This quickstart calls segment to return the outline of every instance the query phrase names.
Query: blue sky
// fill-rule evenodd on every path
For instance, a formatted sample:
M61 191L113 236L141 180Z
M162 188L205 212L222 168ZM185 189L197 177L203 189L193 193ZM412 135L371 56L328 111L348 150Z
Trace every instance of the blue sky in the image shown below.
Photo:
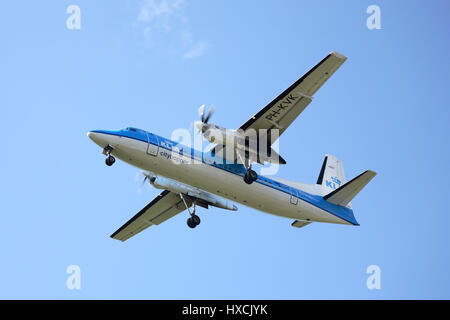
M107 298L144 299L284 299L335 298L339 299L450 298L449 215L447 204L450 176L446 159L450 156L447 130L450 119L448 82L449 22L447 1L347 1L345 5L332 1L70 1L17 1L0 3L0 30L2 45L0 64L0 105L4 132L0 167L2 179L0 209L2 219L0 279L0 298L81 299ZM148 187L141 188L136 169L118 161L112 168L106 167L99 148L85 136L92 129L116 129L131 125L168 137L175 128L187 128L197 117L197 109L202 103L216 105L215 122L231 129L239 126L334 49L346 55L349 59L316 94L314 100L280 140L280 151L288 163L277 175L282 178L313 183L317 178L325 152L342 158L348 179L369 168L379 174L352 203L360 227L316 223L299 230L290 226L291 221L239 206L239 212L230 213L214 209L201 211L202 225L195 230L187 229L185 213L124 243L110 239L109 235L150 201L158 192ZM381 268L381 290L366 289L366 268L373 263ZM81 269L81 290L66 289L66 267L77 264ZM381 8L381 30L368 30L366 8L373 3ZM67 7L74 4L81 8L81 30L66 29Z

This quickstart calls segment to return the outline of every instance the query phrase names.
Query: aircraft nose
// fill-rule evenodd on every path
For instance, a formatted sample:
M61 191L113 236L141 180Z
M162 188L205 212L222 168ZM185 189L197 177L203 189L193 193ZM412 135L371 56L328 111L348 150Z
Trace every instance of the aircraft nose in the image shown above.
M99 145L104 144L105 140L103 136L102 138L102 133L93 131L89 131L88 133L87 131L87 136L95 143Z
M118 146L120 141L120 137L116 135L111 132L102 130L94 130L88 132L87 135L92 141L98 145L103 148L109 145L116 147Z
M94 140L95 138L96 133L91 131L87 132L87 135L91 140L96 141Z

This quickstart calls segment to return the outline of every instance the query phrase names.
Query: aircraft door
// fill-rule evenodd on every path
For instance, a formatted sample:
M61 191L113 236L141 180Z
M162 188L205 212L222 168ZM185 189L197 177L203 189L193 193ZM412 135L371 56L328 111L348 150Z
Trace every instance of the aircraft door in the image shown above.
M155 156L158 154L159 144L158 138L154 134L148 133L147 132L148 141L147 154L154 156Z
M297 190L293 189L291 189L290 203L294 205L297 205L298 203L298 197Z

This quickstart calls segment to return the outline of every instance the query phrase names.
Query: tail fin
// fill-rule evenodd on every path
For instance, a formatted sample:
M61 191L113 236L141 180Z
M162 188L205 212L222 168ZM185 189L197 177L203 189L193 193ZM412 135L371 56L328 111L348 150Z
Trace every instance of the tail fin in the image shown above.
M316 184L322 185L325 194L337 189L346 183L346 180L342 163L338 158L332 155L327 154L324 159L320 173Z
M348 206L350 202L370 181L376 174L375 171L367 170L347 183L323 197L327 201L337 205Z

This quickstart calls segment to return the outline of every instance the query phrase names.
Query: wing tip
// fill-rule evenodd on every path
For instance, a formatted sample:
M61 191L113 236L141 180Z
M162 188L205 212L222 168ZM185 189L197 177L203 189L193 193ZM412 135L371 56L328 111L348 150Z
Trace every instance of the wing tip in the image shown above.
M330 51L330 55L332 55L336 57L337 58L344 60L344 61L347 60L347 57L340 53L336 51L332 51L331 53Z
M377 174L378 173L372 170L367 170L363 173L367 174L372 178L376 176Z
M116 238L116 234L112 234L111 236L110 234L110 238L115 240L119 240L119 241L123 242L125 241L121 239L117 237Z

